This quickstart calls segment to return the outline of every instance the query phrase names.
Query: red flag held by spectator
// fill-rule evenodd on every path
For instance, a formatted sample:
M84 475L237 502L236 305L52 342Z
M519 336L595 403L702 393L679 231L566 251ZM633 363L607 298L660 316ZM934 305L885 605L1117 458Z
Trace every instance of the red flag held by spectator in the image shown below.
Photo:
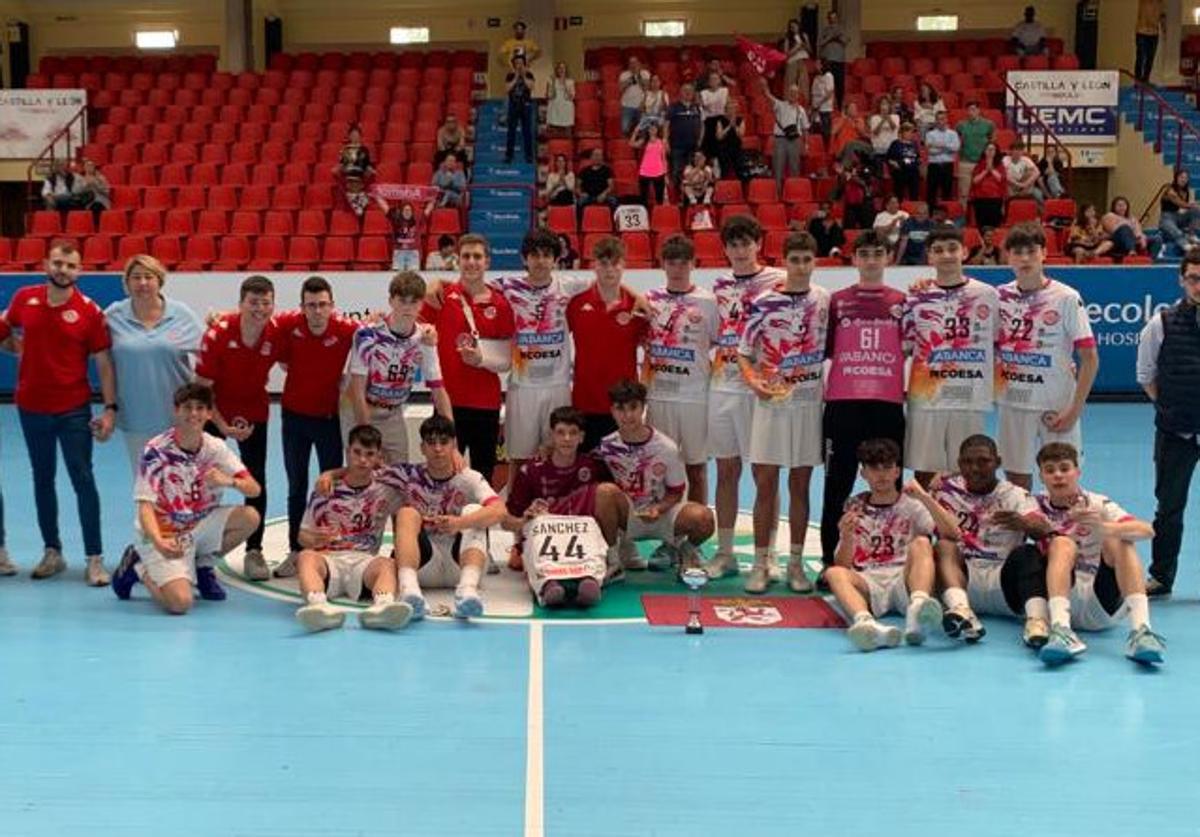
M775 48L752 41L740 35L735 37L736 43L749 62L759 74L768 77L774 75L775 71L786 62L787 56Z

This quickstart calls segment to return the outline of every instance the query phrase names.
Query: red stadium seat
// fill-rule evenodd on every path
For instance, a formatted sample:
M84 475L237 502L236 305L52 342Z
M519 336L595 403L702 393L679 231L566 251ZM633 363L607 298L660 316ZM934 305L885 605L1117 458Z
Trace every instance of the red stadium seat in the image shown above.
M387 238L380 236L365 236L360 239L354 267L359 270L369 270L386 268L391 262L392 254Z
M264 235L256 240L253 258L249 264L247 269L256 270L276 270L285 260L285 248L284 239L277 235Z
M1037 202L1029 198L1012 198L1008 200L1005 218L1005 226L1011 226L1018 223L1039 219Z
M551 231L564 233L574 233L576 229L576 209L572 206L553 206L548 206L547 217L547 226Z
M34 211L28 234L32 236L43 238L52 238L62 234L61 216L59 212L51 210Z
M174 269L182 259L182 252L181 239L174 235L161 235L154 238L151 248L151 254L169 269Z
M242 236L230 235L221 238L218 260L214 266L215 270L235 271L244 269L250 259L250 245L248 239Z
M299 235L289 239L287 257L286 270L310 270L319 260L320 255L316 237Z
M696 264L700 267L722 267L726 265L726 259L719 233L712 231L699 231L692 234L696 252Z
M321 261L323 269L345 269L354 259L354 246L353 239L347 236L329 236L324 241Z
M714 193L714 200L716 204L744 203L744 199L741 182L737 180L724 179L717 181Z
M81 260L83 268L92 270L106 268L114 261L115 257L112 237L97 235L87 238L84 242Z
M613 228L612 212L607 206L599 205L591 205L584 208L580 230L585 233L611 233Z

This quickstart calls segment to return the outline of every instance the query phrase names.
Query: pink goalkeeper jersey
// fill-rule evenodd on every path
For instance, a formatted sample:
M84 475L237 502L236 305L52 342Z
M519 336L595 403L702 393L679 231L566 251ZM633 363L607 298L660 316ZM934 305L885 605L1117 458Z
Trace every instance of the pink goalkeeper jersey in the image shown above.
M902 403L904 399L904 362L902 330L905 296L901 291L886 286L872 287L855 285L836 292L831 296L827 355L832 362L827 381L825 395L825 401L854 400L873 400Z

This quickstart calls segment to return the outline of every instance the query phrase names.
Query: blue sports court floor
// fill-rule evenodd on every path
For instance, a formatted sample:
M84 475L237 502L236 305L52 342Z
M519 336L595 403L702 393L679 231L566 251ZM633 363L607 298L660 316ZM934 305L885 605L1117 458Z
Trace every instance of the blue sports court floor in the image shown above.
M1019 645L1017 624L991 618L985 643L968 649L937 638L925 647L861 655L835 630L709 630L702 638L638 623L425 622L393 636L348 629L307 637L292 618L293 604L232 590L225 604L202 603L183 619L159 614L139 587L129 604L84 586L74 501L59 469L69 573L54 580L0 579L0 835L479 835L950 835L1179 835L1200 833L1194 802L1200 782L1196 709L1200 696L1200 514L1192 512L1174 601L1152 607L1155 627L1169 639L1167 664L1158 672L1139 671L1121 656L1124 631L1092 636L1083 662L1049 672ZM1146 405L1091 405L1085 419L1087 484L1144 517L1152 515L1151 410ZM0 458L10 551L27 570L40 555L26 455L12 407L0 408ZM108 558L119 556L132 518L129 474L119 440L97 450ZM272 516L283 514L284 483L277 439L271 449Z

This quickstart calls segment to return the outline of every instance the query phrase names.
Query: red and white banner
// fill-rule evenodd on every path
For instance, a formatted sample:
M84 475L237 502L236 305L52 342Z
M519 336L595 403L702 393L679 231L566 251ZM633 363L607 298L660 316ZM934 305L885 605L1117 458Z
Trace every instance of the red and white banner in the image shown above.
M786 63L787 56L775 48L752 41L742 36L736 36L735 39L738 46L754 69L761 75L771 77L779 67Z
M63 89L0 89L0 159L32 159L38 157L87 104L87 91ZM70 148L77 149L86 142L85 120L79 120L71 126ZM57 144L55 157L67 157L65 134L63 140Z
M700 620L705 627L776 628L845 628L846 624L842 617L822 598L739 596L703 596L700 600ZM689 616L688 595L642 595L642 604L647 620L652 625L685 626Z

